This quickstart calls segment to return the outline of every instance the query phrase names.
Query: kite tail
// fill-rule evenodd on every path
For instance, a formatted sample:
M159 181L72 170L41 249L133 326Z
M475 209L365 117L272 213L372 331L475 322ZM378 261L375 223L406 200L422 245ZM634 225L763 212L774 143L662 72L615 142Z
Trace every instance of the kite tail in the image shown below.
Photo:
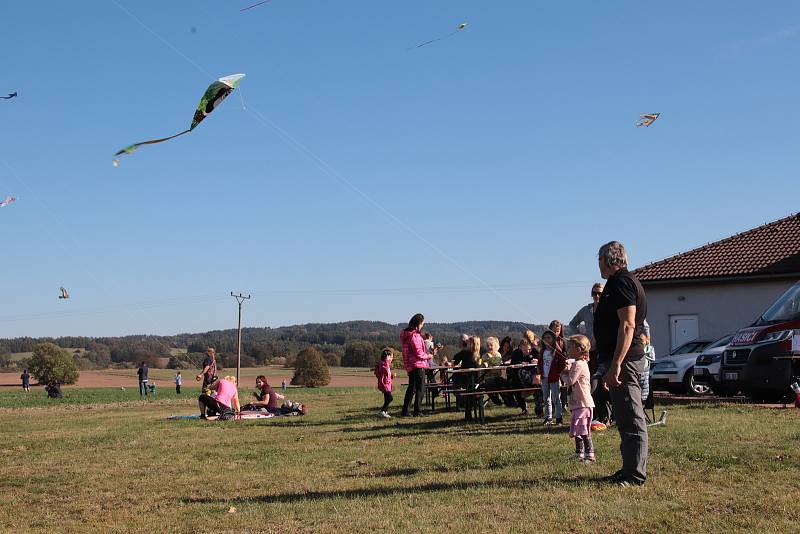
M139 147L144 145L155 144L170 140L185 134L191 132L191 128L181 132L167 137L136 143L122 149L115 153L115 157L133 153ZM119 164L119 159L115 159L111 162L116 166L120 165Z

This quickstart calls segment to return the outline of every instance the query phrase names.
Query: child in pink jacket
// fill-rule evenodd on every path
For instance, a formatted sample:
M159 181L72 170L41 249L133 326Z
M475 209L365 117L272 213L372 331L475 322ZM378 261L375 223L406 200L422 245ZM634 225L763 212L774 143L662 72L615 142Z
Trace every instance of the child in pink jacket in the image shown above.
M595 405L591 395L590 379L591 375L588 366L590 342L586 336L580 335L575 335L570 337L567 344L568 358L565 369L562 374L562 380L572 388L569 399L569 406L571 413L569 435L575 439L576 457L579 461L594 462L596 458L591 437L592 412Z
M377 389L383 393L384 397L384 403L377 416L383 418L391 418L387 411L389 406L393 399L392 391L393 387L392 379L396 377L396 373L392 373L391 366L393 359L393 353L391 348L386 348L382 350L381 360L374 369L374 373L378 380Z

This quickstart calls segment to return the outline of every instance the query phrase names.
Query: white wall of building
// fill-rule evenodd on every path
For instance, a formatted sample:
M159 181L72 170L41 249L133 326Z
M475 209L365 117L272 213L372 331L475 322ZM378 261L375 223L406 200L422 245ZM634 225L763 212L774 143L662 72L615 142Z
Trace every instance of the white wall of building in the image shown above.
M732 283L691 284L676 286L645 286L648 306L648 321L651 327L651 343L655 346L657 357L667 355L670 350L670 316L679 315L698 315L699 338L713 340L732 333L752 323L782 294L797 281L795 279L782 281L743 281Z

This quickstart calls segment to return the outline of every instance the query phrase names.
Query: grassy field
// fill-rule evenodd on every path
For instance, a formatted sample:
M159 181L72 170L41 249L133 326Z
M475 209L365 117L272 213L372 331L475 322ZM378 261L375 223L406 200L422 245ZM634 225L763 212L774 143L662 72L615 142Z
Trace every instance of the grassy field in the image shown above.
M572 461L572 444L565 430L541 428L537 420L516 418L511 409L492 409L488 425L465 424L459 413L441 413L424 419L376 419L379 394L369 388L292 390L292 397L311 406L309 416L245 422L166 421L171 413L196 413L192 389L181 399L169 391L154 401L132 400L129 390L109 389L72 389L62 402L47 402L40 392L0 391L0 424L4 430L0 458L0 531L165 532L322 532L414 531L427 532L797 532L800 513L800 412L735 405L693 404L669 406L668 427L652 429L648 485L638 489L602 485L597 479L618 469L618 437L615 431L594 434L600 459L589 467Z

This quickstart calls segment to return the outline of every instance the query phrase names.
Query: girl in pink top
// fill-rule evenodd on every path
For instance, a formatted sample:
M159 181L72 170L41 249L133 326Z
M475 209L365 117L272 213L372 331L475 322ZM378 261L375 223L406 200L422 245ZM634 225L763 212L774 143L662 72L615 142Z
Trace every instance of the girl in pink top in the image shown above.
M236 382L236 378L232 376L227 376L218 380L210 385L211 395L204 393L199 397L199 402L201 413L201 419L207 419L206 409L210 413L214 413L219 414L221 419L228 419L240 412L240 406Z
M593 409L595 405L591 395L590 374L588 366L590 342L586 336L580 335L570 336L567 345L568 359L561 378L567 385L572 387L569 399L569 406L571 413L569 435L575 439L576 457L579 461L594 462L596 458L591 437L591 425Z

